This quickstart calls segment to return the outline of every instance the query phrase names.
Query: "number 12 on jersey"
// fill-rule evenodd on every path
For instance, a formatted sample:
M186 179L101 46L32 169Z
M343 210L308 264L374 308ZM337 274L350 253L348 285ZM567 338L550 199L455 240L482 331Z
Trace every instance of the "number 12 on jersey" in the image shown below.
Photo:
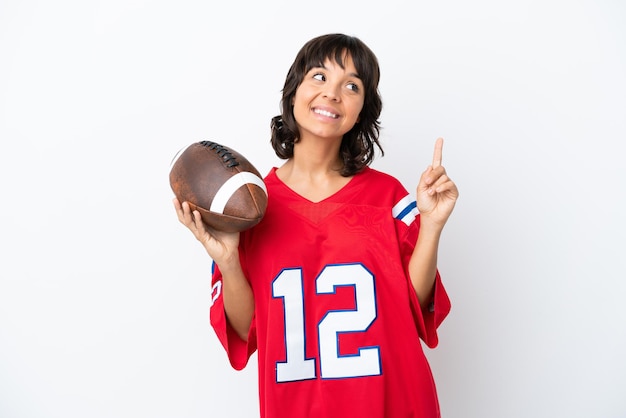
M339 353L339 334L344 333L365 332L377 318L377 312L374 277L362 264L346 264L344 265L327 265L316 279L316 294L335 294L338 286L349 286L354 288L355 302L355 309L328 311L318 324L318 342L321 379L332 379L381 375L380 352L378 347L360 347L357 354L343 355ZM276 382L289 382L316 378L315 358L306 358L305 327L304 315L305 311L302 270L298 268L282 270L272 284L273 297L283 299L286 361L276 363Z

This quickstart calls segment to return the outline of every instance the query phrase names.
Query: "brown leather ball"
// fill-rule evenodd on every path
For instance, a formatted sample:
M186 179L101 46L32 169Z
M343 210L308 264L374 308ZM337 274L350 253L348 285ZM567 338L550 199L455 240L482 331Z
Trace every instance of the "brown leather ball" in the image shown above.
M181 203L187 201L192 209L200 212L203 222L214 229L227 232L239 232L250 228L259 223L265 213L267 206L267 192L263 181L257 169L241 154L231 148L209 141L201 141L189 145L178 152L171 163L170 172L170 185L175 195Z

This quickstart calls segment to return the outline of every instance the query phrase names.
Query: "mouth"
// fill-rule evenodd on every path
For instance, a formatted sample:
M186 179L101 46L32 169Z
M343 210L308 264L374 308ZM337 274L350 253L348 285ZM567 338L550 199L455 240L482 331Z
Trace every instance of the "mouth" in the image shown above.
M315 108L313 110L314 113L327 117L329 117L334 119L338 119L339 117L340 116L336 114L326 110Z

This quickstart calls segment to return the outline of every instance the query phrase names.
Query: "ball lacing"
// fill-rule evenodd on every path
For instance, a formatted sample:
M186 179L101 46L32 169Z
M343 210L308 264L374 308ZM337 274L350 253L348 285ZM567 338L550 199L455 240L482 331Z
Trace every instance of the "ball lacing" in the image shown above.
M239 163L234 155L225 147L217 143L210 141L201 141L200 144L210 149L215 151L222 159L226 164L228 168L231 168L239 165Z

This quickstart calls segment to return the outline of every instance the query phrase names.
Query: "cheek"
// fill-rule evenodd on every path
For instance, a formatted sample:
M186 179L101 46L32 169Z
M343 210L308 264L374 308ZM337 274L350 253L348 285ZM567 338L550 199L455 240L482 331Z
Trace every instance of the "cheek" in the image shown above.
M308 111L308 107L311 100L311 96L306 90L302 90L298 89L294 95L292 99L292 111L295 118L300 114L304 114L304 112Z
M300 122L306 113L307 109L305 105L304 106L302 102L295 100L293 105L292 108L292 114L298 126L300 125Z
M304 103L306 103L311 100L311 99L314 94L310 89L308 89L302 85L301 85L295 92L292 99L292 105L294 106L301 105Z
M361 99L361 101L354 103L353 107L354 111L354 117L355 123L358 123L360 121L361 117L361 113L363 110L364 103Z

